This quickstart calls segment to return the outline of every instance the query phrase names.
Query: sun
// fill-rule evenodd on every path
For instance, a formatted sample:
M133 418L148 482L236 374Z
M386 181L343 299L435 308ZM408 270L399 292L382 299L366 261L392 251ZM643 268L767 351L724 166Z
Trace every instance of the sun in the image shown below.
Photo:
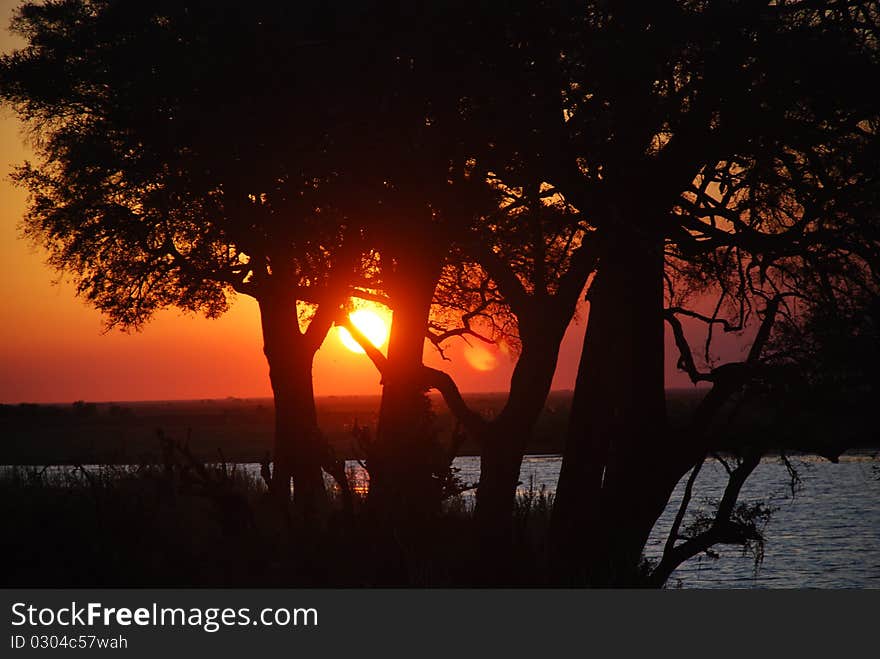
M474 344L465 350L464 355L467 362L477 371L489 371L494 369L497 365L498 360L495 354L482 345Z
M352 323L375 347L380 348L388 338L388 328L384 319L377 312L363 308L350 313L349 318ZM364 354L364 350L344 327L338 327L338 333L339 339L346 348L355 353Z

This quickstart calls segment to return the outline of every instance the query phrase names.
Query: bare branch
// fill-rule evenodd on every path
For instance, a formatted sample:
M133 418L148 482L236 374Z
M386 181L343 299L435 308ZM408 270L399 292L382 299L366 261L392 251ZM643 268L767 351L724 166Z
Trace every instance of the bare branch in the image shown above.
M664 558L671 555L679 536L681 525L692 497L693 488L697 477L705 461L705 453L697 462L692 469L689 477L686 483L681 502L675 518L672 525L665 545L663 554Z
M673 547L667 546L662 558L651 574L651 581L656 585L662 585L677 568L687 560L707 550L716 544L743 544L755 538L752 530L734 522L731 518L742 487L749 476L760 462L761 454L757 451L748 451L740 463L730 474L728 482L712 522L708 529L688 539L680 545Z

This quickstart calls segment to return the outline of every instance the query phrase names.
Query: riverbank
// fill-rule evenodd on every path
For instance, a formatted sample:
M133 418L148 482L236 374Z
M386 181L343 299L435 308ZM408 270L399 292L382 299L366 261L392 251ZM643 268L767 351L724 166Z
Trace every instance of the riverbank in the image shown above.
M0 464L13 465L60 464L124 464L155 463L161 459L161 448L157 433L187 443L194 456L202 461L261 462L272 448L274 428L274 413L271 399L228 399L211 400L126 402L0 405ZM320 426L339 459L363 458L357 441L351 431L354 425L376 427L380 398L376 396L328 396L316 400ZM530 453L556 453L562 451L562 437L570 406L571 392L554 392L550 396L529 448ZM504 395L488 393L465 396L472 408L490 418L503 404ZM441 441L449 438L455 423L444 404L434 396L435 428ZM478 455L479 448L467 440L460 450L461 455Z
M24 404L0 405L0 465L91 464L133 464L161 462L159 433L187 444L196 459L207 462L259 463L273 447L274 413L271 399L244 399L228 398L216 400L78 403L46 405ZM351 430L355 424L374 428L377 421L380 398L376 396L330 396L316 399L320 425L338 458L357 459L364 457ZM526 454L558 454L562 452L571 399L571 391L551 392ZM667 405L671 426L682 425L706 390L689 389L667 391ZM465 395L470 407L490 419L504 404L505 394L482 393ZM434 424L440 441L448 441L455 423L439 397L433 396ZM878 423L871 430L847 429L860 440L846 445L868 454L875 449ZM762 432L754 428L773 426L772 413L762 412L760 420L750 419L749 433ZM479 455L479 447L468 439L458 451L461 456ZM790 432L803 438L812 426L808 420ZM794 425L790 418L785 420L787 429Z

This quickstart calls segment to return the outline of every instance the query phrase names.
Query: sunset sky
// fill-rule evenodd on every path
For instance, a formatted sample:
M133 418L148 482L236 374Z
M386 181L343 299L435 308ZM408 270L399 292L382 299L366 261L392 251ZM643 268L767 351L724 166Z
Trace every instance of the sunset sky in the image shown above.
M8 109L0 113L0 261L3 265L2 287L3 311L0 326L0 403L32 402L117 401L269 396L268 368L263 357L258 309L254 299L237 296L229 313L215 321L167 310L157 315L151 324L140 333L104 332L101 315L75 296L73 286L67 280L54 283L59 276L44 264L45 255L20 237L19 223L26 205L26 193L12 186L8 176L13 166L32 156L23 143L22 127ZM379 377L367 357L344 348L333 329L316 357L314 376L317 395L379 394ZM480 348L468 354L466 345L456 340L447 353L452 361L443 362L432 348L426 348L426 362L450 371L463 392L506 391L513 364L509 355ZM585 325L583 320L571 326L563 344L553 388L573 388ZM21 44L6 29L17 0L0 0L0 50L5 52ZM688 386L688 378L674 370L674 359L667 359L667 385ZM673 348L667 337L668 356Z

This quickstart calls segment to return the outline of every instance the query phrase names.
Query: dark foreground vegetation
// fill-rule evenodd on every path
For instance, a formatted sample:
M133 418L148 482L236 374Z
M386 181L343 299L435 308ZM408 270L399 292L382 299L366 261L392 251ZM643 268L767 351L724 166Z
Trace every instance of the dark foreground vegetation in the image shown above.
M0 511L9 530L0 539L0 553L5 559L3 586L166 586L261 587L310 586L476 586L487 580L476 556L473 508L453 493L433 521L414 541L400 540L393 549L388 547L365 511L363 490L354 489L349 506L336 490L320 521L306 524L293 506L269 495L266 483L232 467L180 463L135 467L105 466L93 471L78 470L59 472L21 467L0 474ZM527 586L547 584L543 545L553 498L542 490L532 489L516 498L514 549L516 571L506 576L506 584Z
M270 494L271 464L262 464L261 474L226 462L203 463L183 444L159 433L156 461L134 465L0 466L0 512L9 531L0 537L0 552L9 566L0 582L5 587L118 587L122 586L211 587L391 587L556 586L548 545L554 494L532 478L519 489L514 503L509 557L488 569L480 554L481 535L472 497L465 495L474 486L461 480L453 467L447 475L441 509L411 535L398 534L391 545L369 507L366 474L351 468L346 475L347 490L332 487L326 507L315 517L305 520L297 507ZM680 507L672 533L685 544L698 542L697 552L718 559L712 545L734 544L753 559L756 576L763 560L766 527L777 510L773 497L731 501L728 486L722 499L704 499L685 515ZM637 577L628 585L653 588L676 584L670 577L678 565L665 550L661 558L641 558ZM790 489L792 498L802 488L798 465L783 453L776 456L788 469L789 482L780 481L777 486ZM716 454L715 459L727 469L739 462L732 454ZM727 498L727 528L717 523ZM692 496L693 481L688 478L683 501ZM862 454L877 461L877 449ZM880 479L876 461L870 472Z

